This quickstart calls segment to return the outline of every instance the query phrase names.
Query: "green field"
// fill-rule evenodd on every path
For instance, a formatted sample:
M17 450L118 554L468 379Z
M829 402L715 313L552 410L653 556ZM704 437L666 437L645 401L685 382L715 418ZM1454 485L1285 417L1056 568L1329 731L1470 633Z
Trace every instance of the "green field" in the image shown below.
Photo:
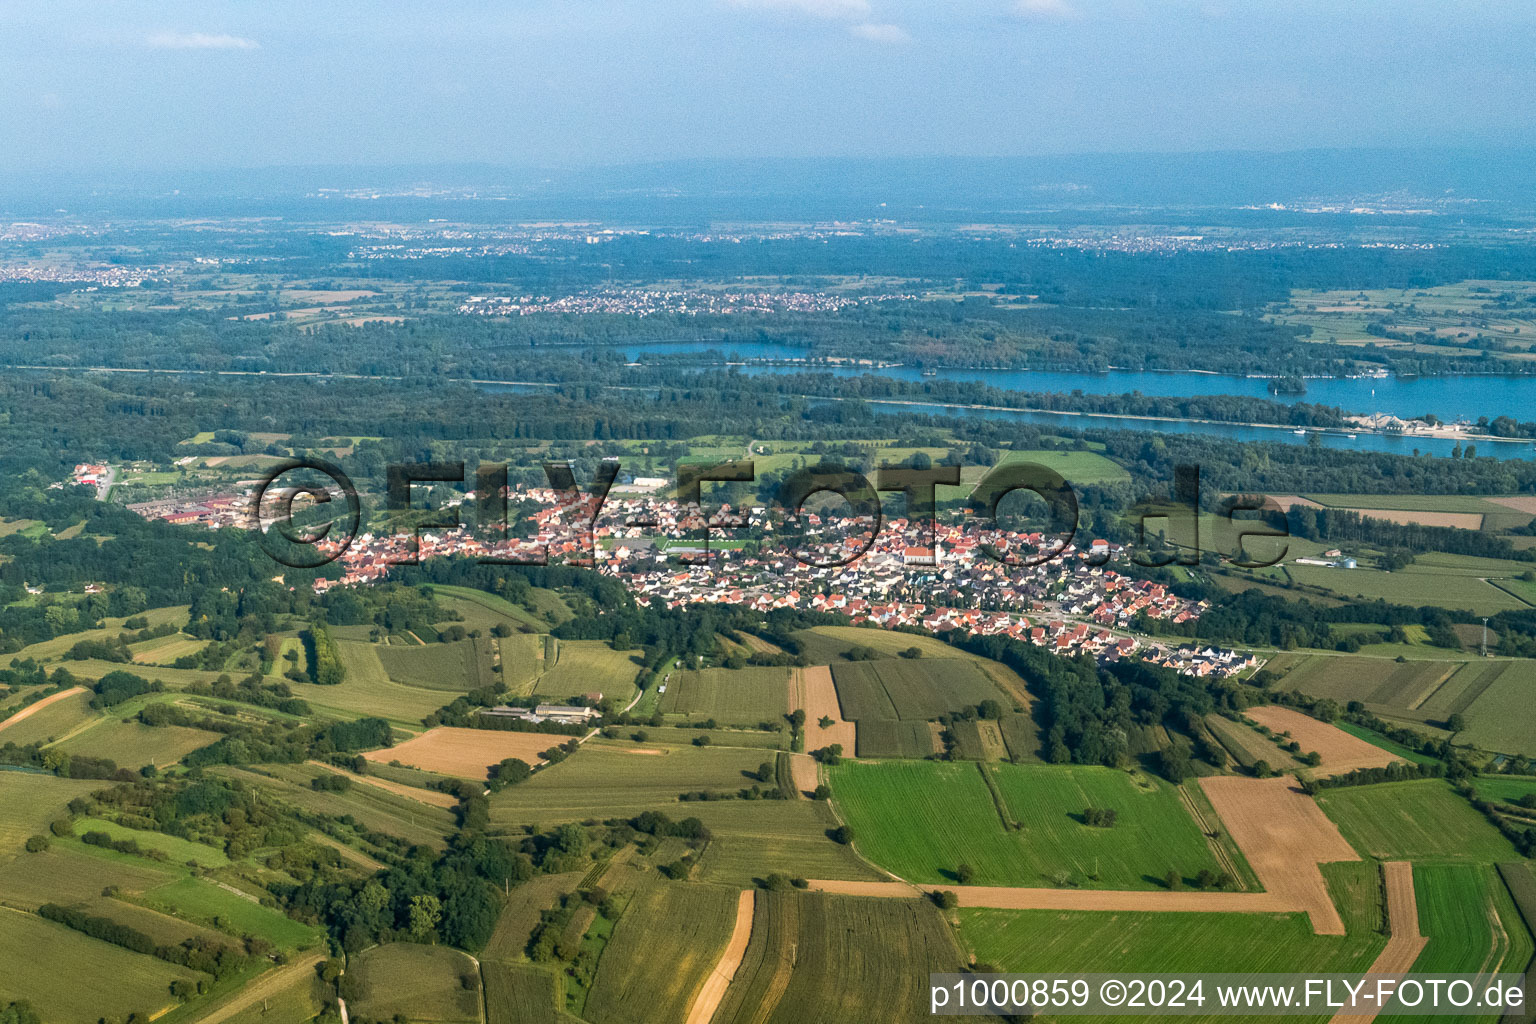
M512 693L526 695L532 692L532 683L543 670L546 652L551 639L547 634L518 633L507 637L498 638L493 641L500 653L501 679Z
M966 659L980 660L969 654L932 637L891 631L868 627L842 626L816 626L796 633L794 638L801 643L801 651L812 664L837 664L845 660L842 654L856 647L866 647L885 657L896 658L903 651L914 646L922 650L924 658Z
M752 725L765 721L780 722L788 709L789 668L750 667L741 669L707 669L700 671L673 671L658 706L664 714L683 714L694 720L713 719L723 724Z
M391 680L380 657L380 651L391 650L357 640L336 640L336 647L346 671L345 677L339 685L325 686L308 683L289 683L294 695L306 699L314 708L334 711L345 717L377 716L419 731L422 719L449 702L452 695L413 685L406 685Z
M10 724L0 731L0 747L9 742L21 746L55 741L67 735L73 730L96 717L96 712L89 707L91 693L83 693L69 696L35 712L26 719Z
M1286 563L1285 572L1297 583L1324 588L1342 597L1419 606L1430 606L1465 610L1477 615L1491 615L1501 611L1529 608L1527 604L1476 575L1449 567L1410 567L1405 571L1391 573L1371 568L1348 569Z
M856 845L864 856L911 882L954 883L957 865L967 863L974 871L973 884L1026 887L1048 886L1060 882L1090 888L1157 889L1171 867L1190 878L1202 869L1220 870L1202 834L1173 788L1149 777L1102 767L989 765L1010 817L1023 828L1007 830L977 765L930 762L845 763L831 770L832 790L840 812L854 830ZM1096 828L1081 824L1079 817L1087 807L1116 810L1120 818L1113 828Z
M349 1011L389 1020L397 1014L412 1021L475 1024L481 1019L478 973L472 960L463 953L450 947L399 943L392 943L367 950L348 963L349 974L355 971L361 994L349 1005ZM463 978L472 979L471 987L461 983Z
M57 660L78 642L85 639L98 640L113 638L122 630L125 617L110 617L102 619L102 628L65 634L27 646L7 658L0 655L0 663L12 665L27 659L43 662ZM189 611L189 606L169 606L150 610L140 614L151 627L170 623L182 626L186 624Z
M700 988L714 968L732 932L736 917L737 890L717 886L658 882L638 890L618 922L601 958L582 1016L596 1024L649 1024L656 1021L684 1021Z
M597 692L625 703L633 696L640 666L635 659L640 655L639 651L615 651L600 641L560 641L554 643L554 659L546 658L543 674L536 681L534 692L539 695L557 699Z
M505 625L519 632L546 632L551 624L540 619L528 610L497 595L471 588L439 584L432 584L432 591L439 603L459 614L461 618L455 621L467 630L481 629L487 635L495 625Z
M131 644L130 646L135 664L158 665L168 665L181 657L199 652L212 642L195 638L179 633Z
M1510 663L1470 705L1465 714L1468 724L1466 732L1458 736L1458 741L1471 743L1485 749L1506 753L1536 755L1536 662L1516 661Z
M84 780L64 780L51 775L6 771L0 773L0 861L21 852L26 839L32 835L46 833L51 820L67 816L66 806L73 799L86 796L100 787L100 783Z
M280 1021L301 1024L317 1016L322 1010L325 1000L325 986L318 976L306 971L271 996L226 1019L223 1024L276 1024Z
M1012 704L974 660L964 661L896 658L833 664L832 672L844 718L862 723L871 719L898 719L906 721L930 721L946 713L971 708L986 700L994 700L1005 706Z
M453 818L447 811L368 785L355 785L345 792L317 792L310 788L310 780L326 770L310 766L272 766L264 766L258 771L230 768L215 768L216 773L267 789L287 802L306 810L338 816L349 815L363 827L399 837L413 843L438 848L444 846L444 837L452 830Z
M554 973L529 964L482 961L488 1024L558 1024L576 1019L560 1013L556 1007L561 998L560 978Z
M811 1021L878 1021L891 1024L929 1020L926 981L929 973L959 971L962 960L952 932L936 908L926 901L867 899L812 893L757 893L752 936L744 959L713 1020L717 1024L800 1024Z
M0 865L0 898L8 904L33 909L46 903L76 903L98 898L105 887L115 886L128 896L135 896L168 883L184 873L177 869L157 866L153 862L87 846L77 840L56 839L48 851L37 854L21 854Z
M81 835L93 831L105 832L115 840L133 839L141 848L160 850L168 856L170 863L181 865L193 861L204 867L221 867L230 864L229 860L221 849L158 832L130 828L101 818L83 817L74 820L75 835Z
M1361 853L1384 860L1440 861L1491 864L1517 858L1513 846L1443 780L1428 780L1326 789L1318 796L1318 803L1353 847Z
M235 935L253 934L266 939L282 949L291 950L312 947L321 939L321 931L289 918L279 911L262 906L217 886L214 882L192 877L187 877L146 892L141 900L145 905L197 923L211 925Z
M1344 731L1391 753L1417 764L1437 764L1441 762L1436 758L1421 754L1367 728L1342 721L1337 721L1332 724Z
M935 752L938 746L928 723L923 721L900 721L893 719L866 719L859 723L856 735L856 756L863 758L924 758Z
M1514 776L1482 776L1473 780L1474 786L1481 795L1489 799L1512 803L1529 794L1536 794L1536 776Z
M59 749L69 753L110 759L123 768L138 769L151 763L160 768L174 764L193 751L210 745L221 738L220 734L178 726L149 727L135 721L107 719L79 731L57 745Z
M698 816L714 835L702 859L701 876L714 881L745 885L773 870L804 877L867 878L871 875L846 848L828 839L826 832L836 826L824 804L812 801L679 801L679 794L704 790L732 794L754 783L743 772L753 772L773 755L759 749L675 747L662 756L628 753L623 745L589 744L565 762L538 773L533 779L491 796L492 826L502 827L535 823L546 828L562 822L632 817L645 810L658 810L676 820Z
M1414 865L1414 883L1419 915L1420 932L1430 939L1413 966L1414 973L1474 973L1523 972L1532 959L1533 941L1495 868L1484 865ZM1413 1016L1385 1014L1378 1020L1398 1024L1414 1020ZM1496 1022L1499 1014L1458 1019Z
M491 685L496 677L492 670L492 638L485 637L474 639L412 647L381 646L373 648L389 678L395 682L428 689L463 692Z
M167 987L176 979L194 982L204 975L91 938L56 923L7 908L0 908L0 963L7 965L0 973L0 1005L15 1000L29 1000L46 1021L93 1022L103 1015L123 1016L136 1010L152 1015L176 1004ZM67 971L67 984L61 972Z

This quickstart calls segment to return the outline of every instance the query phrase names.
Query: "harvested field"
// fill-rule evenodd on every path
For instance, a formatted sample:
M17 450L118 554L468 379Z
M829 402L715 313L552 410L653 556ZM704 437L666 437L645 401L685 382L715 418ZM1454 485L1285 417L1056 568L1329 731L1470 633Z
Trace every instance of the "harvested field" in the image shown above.
M1441 527L1480 530L1483 525L1483 515L1476 513L1370 509L1348 509L1369 518L1385 520L1400 525L1418 525L1430 527Z
M56 703L86 692L83 687L76 686L42 699L23 709L12 716L0 722L0 732L29 718L40 711Z
M871 882L810 880L811 890L854 896L910 899L930 892L947 891L956 893L959 907L1016 910L1184 912L1199 913L1233 912L1256 913L1276 913L1297 912L1302 910L1282 894L1181 891L1145 891L1002 887L988 886L924 886L920 888L897 882Z
M817 764L808 754L789 754L795 788L803 794L812 793L817 787L819 783Z
M1384 767L1401 759L1336 727L1289 708L1270 705L1247 709L1246 715L1277 733L1289 732L1292 739L1299 743L1303 752L1318 752L1322 757L1321 765L1312 772L1313 776L1322 777L1343 774L1362 768Z
M709 1024L742 963L751 937L756 893L749 889L741 892L738 900L735 924L729 941L721 957L689 1011L686 1024Z
M508 758L520 758L532 766L543 763L537 753L567 741L572 737L547 734L446 727L438 727L393 747L366 752L363 756L372 761L387 763L394 760L431 772L478 780L486 779L489 768Z
M1518 511L1536 516L1536 495L1521 495L1508 497L1491 497L1486 500Z
M1261 760L1278 769L1288 771L1299 765L1291 755L1252 728L1242 723L1231 721L1217 714L1210 714L1203 720L1211 732L1237 764L1247 769Z
M1419 920L1411 862L1394 861L1382 865L1390 927L1388 943L1366 973L1380 975L1407 974L1429 940L1420 934ZM1371 1024L1381 1009L1368 1007L1362 1012L1341 1011L1333 1017L1330 1024Z
M823 665L795 670L791 677L789 692L789 712L802 707L806 712L805 743L806 750L814 750L840 743L846 755L852 756L856 753L857 737L856 726L842 718L838 697L830 668ZM824 729L819 723L823 717L832 719L832 724Z
M308 763L332 773L351 779L354 784L370 785L385 791L433 806L451 809L457 805L457 800L449 794L415 787L368 775L356 775L317 761L309 761Z
M1289 909L1306 911L1318 934L1344 935L1344 925L1317 864L1361 859L1333 823L1289 778L1259 779L1211 777L1199 781L1226 828L1247 859L1269 895L1280 897Z

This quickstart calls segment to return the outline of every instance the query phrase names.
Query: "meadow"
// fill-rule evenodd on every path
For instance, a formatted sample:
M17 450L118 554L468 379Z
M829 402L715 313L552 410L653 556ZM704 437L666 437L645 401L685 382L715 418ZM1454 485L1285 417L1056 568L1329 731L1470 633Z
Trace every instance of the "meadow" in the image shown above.
M1479 794L1490 799L1513 803L1527 795L1536 794L1536 776L1485 776L1474 779L1473 783Z
M845 763L831 770L833 795L862 855L911 882L954 883L959 864L968 864L974 873L972 884L1023 887L1049 886L1063 880L1074 886L1111 889L1157 889L1171 867L1190 878L1201 869L1221 870L1200 831L1173 788L1149 777L1101 767L986 765L928 762ZM1112 829L1083 825L1081 816L1087 808L1114 809L1120 818ZM1022 827L1007 830L982 773L990 771L1009 817Z
M363 828L393 835L412 843L440 849L444 846L444 837L453 828L453 819L446 811L362 784L355 784L347 792L315 791L310 786L310 780L325 770L311 766L279 766L273 765L254 770L223 768L214 769L216 773L267 789L287 802L307 810L338 816L349 815Z
M96 712L89 707L90 693L71 694L37 710L24 719L0 723L0 744L13 743L22 746L38 743L48 743L60 739L96 717Z
M800 1024L807 1021L877 1021L899 1024L929 1020L926 981L930 972L959 971L962 960L953 935L937 909L928 901L871 899L824 894L758 892L751 937L744 960L713 1019L716 1024Z
M100 788L100 783L84 780L64 780L48 774L6 771L0 774L0 859L21 851L26 839L32 835L46 833L48 825L52 820L66 815L67 804L77 797L83 797Z
M336 646L346 673L341 684L324 686L311 683L288 683L294 695L305 699L316 709L333 711L344 717L379 716L413 731L420 731L423 718L450 702L453 695L392 681L379 656L381 648L365 642L353 640L336 640Z
M635 659L640 651L615 651L600 641L573 641L555 640L553 659L546 656L543 674L535 681L534 694L557 700L598 691L626 704L633 695L640 666Z
M168 989L173 980L195 981L207 976L85 936L62 925L7 908L0 908L0 962L7 966L0 974L0 1004L22 999L31 1002L46 1021L94 1021L104 1015L125 1016L134 1010L153 1015L176 1004ZM67 965L68 984L61 983L60 969Z
M212 925L236 935L252 934L266 939L281 949L289 951L313 947L322 939L322 933L317 929L290 918L278 911L258 904L200 878L186 877L148 891L140 899L144 905L196 923Z
M130 828L102 818L82 817L74 820L75 834L80 835L93 831L105 832L115 840L131 839L142 848L158 850L166 854L170 862L179 865L194 861L200 866L213 868L227 866L230 862L222 849L158 832Z
M701 671L673 671L660 698L659 708L665 714L683 714L694 720L713 719L724 724L753 725L763 721L778 722L786 712L790 672L789 668L749 667L740 669L705 669Z
M349 1010L380 1019L389 1019L397 1016L414 1021L453 1024L478 1024L481 1018L478 974L474 961L463 953L450 947L407 943L391 943L370 949L352 959L348 966L349 973L354 972L361 992L349 1005ZM465 978L473 980L470 986L461 981Z
M130 898L168 883L183 873L178 869L158 866L149 861L91 847L73 839L55 839L47 852L19 855L0 865L0 897L7 905L35 909L45 903L75 903L97 898L106 886L113 886Z
M715 966L735 925L738 893L735 889L708 885L679 885L660 882L640 887L621 916L600 959L582 1016L596 1024L650 1024L655 1021L685 1021L691 1004Z
M1384 860L1411 860L1417 862L1454 862L1490 864L1517 858L1513 846L1443 780L1430 779L1324 790L1317 798L1320 806L1354 848L1362 854Z
M59 749L69 753L108 758L121 767L135 770L147 765L165 767L176 763L189 753L218 741L222 735L202 730L178 726L149 727L138 722L109 718L75 732L57 745Z

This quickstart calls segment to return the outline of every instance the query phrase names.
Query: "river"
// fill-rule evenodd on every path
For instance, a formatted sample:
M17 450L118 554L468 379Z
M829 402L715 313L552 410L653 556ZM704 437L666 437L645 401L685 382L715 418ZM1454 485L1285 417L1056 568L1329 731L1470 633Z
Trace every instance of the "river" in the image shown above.
M1536 415L1536 378L1500 375L1399 378L1309 378L1306 395L1269 395L1268 379L1194 372L1116 371L1101 373L1004 369L942 369L930 376L910 365L881 368L783 364L746 364L739 368L744 373L792 373L812 370L842 376L873 374L905 381L944 380L981 383L1021 392L1116 394L1135 392L1153 396L1238 395L1266 398L1287 404L1299 401L1338 406L1356 414L1382 412L1408 419L1431 411L1445 421L1509 415L1524 421ZM1309 442L1289 429L1212 423L962 408L916 403L884 408L1005 418L1065 428L1176 431L1247 441ZM646 354L701 354L712 351L743 360L781 360L797 358L804 350L767 343L712 344L699 341L625 346L623 352L629 361L641 361ZM1456 446L1455 440L1362 433L1351 438L1342 433L1316 432L1325 447L1409 455L1418 451L1448 457ZM1474 442L1479 454L1526 459L1536 457L1536 448L1531 441L1478 441Z

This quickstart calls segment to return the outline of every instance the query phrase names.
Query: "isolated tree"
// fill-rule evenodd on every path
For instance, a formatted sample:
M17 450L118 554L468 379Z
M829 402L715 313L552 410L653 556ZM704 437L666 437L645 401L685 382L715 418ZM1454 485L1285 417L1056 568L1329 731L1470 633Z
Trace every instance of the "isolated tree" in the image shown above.
M831 831L831 838L836 842L845 845L850 845L854 838L853 830L848 825L842 825Z
M955 872L957 881L963 885L969 885L974 876L974 870L970 864L962 862L957 867Z
M1182 875L1176 870L1170 870L1164 880L1167 890L1179 890L1182 886Z
M1462 713L1455 713L1450 715L1446 722L1446 728L1453 733L1458 733L1466 730L1466 721Z

